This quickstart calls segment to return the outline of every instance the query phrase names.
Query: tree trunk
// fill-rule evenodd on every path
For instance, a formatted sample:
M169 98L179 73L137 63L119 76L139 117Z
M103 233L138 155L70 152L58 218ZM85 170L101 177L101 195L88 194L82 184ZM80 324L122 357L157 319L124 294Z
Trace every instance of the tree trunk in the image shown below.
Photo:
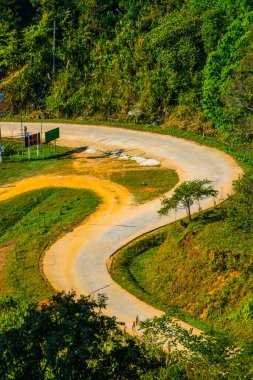
M190 206L188 206L187 209L189 221L192 221L191 213Z

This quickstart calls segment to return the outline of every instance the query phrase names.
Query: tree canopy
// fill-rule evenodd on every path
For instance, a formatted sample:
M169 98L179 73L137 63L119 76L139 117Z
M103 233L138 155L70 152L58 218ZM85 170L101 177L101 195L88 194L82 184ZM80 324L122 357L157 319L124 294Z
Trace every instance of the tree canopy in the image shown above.
M211 332L207 334L195 335L179 326L172 318L167 315L142 322L139 328L144 329L143 334L139 339L124 334L119 328L121 324L114 318L107 317L101 313L105 306L105 297L100 295L95 299L84 297L77 298L75 293L59 293L49 299L28 305L13 297L0 298L0 373L1 379L37 379L41 380L62 379L87 379L91 380L136 379L148 380L159 379L191 380L196 379L215 379L222 378L227 379L250 378L252 371L251 360L252 348L250 344L246 345L235 346L230 338ZM161 349L165 341L168 348L177 347L178 343L184 348L165 352Z
M105 307L105 297L100 295L96 300L81 296L77 300L74 293L67 294L59 293L50 300L36 304L32 304L23 310L15 299L9 298L0 304L0 309L7 309L8 321L1 319L2 323L5 325L0 334L0 379L108 379L137 379L148 370L156 368L159 364L156 358L147 352L142 345L132 338L123 334L119 329L120 324L115 319L103 315L102 311ZM14 309L20 309L20 313L15 312L9 313Z
M243 175L239 180L234 182L234 189L235 193L232 198L229 211L229 220L232 225L235 229L240 229L246 231L244 232L249 232L253 231L253 171L251 170L250 172Z
M193 333L193 331L184 329L176 320L167 315L161 316L142 322L140 327L144 329L143 339L148 341L164 343L170 350L174 348L175 352L171 354L169 366L160 369L161 379L183 379L187 380L192 379L228 379L226 380L246 379L252 377L252 344L235 346L232 342L230 336L225 336L220 333L215 333L211 330L207 333L199 332L199 334ZM157 371L156 369L153 374Z
M14 1L0 0L0 72L1 78L0 89L5 95L5 100L1 105L3 112L8 115L23 112L31 116L64 117L100 117L129 118L132 110L139 109L143 120L151 122L158 118L170 126L213 134L221 133L244 140L252 139L252 51L253 5L251 0L222 0L204 1L194 0L150 1L130 0L90 1L70 0L58 1L30 0ZM55 69L52 73L53 45L55 41ZM54 21L56 26L54 39Z
M214 190L211 185L211 181L207 180L195 180L193 181L188 181L184 182L179 186L175 190L174 195L170 198L164 197L162 200L162 206L159 212L162 215L167 215L170 210L180 208L185 208L190 222L192 218L191 213L191 207L195 201L199 201L203 199L211 197L215 197L218 193L218 191Z

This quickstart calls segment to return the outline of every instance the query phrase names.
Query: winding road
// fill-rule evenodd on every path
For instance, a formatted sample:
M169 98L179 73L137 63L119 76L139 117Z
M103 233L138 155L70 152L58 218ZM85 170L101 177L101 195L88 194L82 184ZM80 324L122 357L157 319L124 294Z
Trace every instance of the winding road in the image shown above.
M129 193L124 193L124 189L119 186L109 189L111 195L105 197L110 204L110 197L118 202L112 202L111 207L97 211L99 214L59 240L46 252L43 265L44 272L48 280L56 290L74 290L79 294L90 294L99 291L108 297L107 314L116 316L119 320L125 322L128 330L131 330L132 323L138 314L140 320L163 314L162 312L142 302L113 282L106 268L106 263L109 257L122 246L139 236L174 220L174 214L161 218L156 211L161 207L159 199L140 205L135 205ZM60 126L61 134L60 144L76 147L91 145L98 149L110 150L121 148L159 160L162 166L176 169L181 181L206 178L212 181L214 188L219 191L219 199L225 199L232 190L232 183L243 171L231 157L218 150L170 136L103 126L45 124L42 131ZM2 136L18 135L20 126L18 123L10 123L2 122ZM27 123L29 132L40 132L40 125L35 123ZM201 205L203 209L213 206L213 199L204 200ZM55 177L54 181L60 186L61 180L66 186L65 178ZM181 209L177 215L178 219L185 216L185 212ZM73 182L71 187L75 187L80 179L68 179ZM101 188L110 186L102 181ZM190 328L188 324L183 324L185 328Z

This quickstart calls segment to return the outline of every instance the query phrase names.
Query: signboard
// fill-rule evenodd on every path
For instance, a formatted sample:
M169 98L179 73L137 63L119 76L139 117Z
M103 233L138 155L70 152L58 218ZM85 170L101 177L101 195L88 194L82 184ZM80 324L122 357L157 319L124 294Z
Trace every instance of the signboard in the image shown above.
M60 136L59 128L54 128L56 129L53 129L47 132L45 132L45 143L49 143L51 141L58 139Z
M4 100L4 96L1 92L0 94L0 101L3 101Z
M34 145L39 145L40 143L40 133L35 133L37 134L27 135L25 137L25 147L27 148Z

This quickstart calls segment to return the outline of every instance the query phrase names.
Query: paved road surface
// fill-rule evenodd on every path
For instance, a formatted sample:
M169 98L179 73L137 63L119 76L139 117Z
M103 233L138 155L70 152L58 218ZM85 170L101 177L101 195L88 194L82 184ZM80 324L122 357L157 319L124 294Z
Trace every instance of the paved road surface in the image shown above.
M99 225L93 226L92 234L80 236L81 242L74 255L58 251L53 245L45 256L44 269L49 280L57 290L68 290L73 289L80 293L89 294L99 289L108 296L108 305L107 314L116 316L119 320L124 321L129 330L137 315L142 320L146 318L161 314L161 312L140 301L113 282L106 269L106 261L115 251L136 237L174 220L174 213L166 217L161 217L156 213L160 206L160 200L155 200L139 206L131 204L113 214L113 220L107 215L102 216ZM90 145L94 148L103 149L108 151L119 148L123 148L135 153L144 154L146 158L154 158L160 160L162 166L176 169L180 177L180 181L206 178L212 181L215 188L220 192L219 199L224 199L232 190L232 182L243 172L234 160L223 152L174 137L137 131L100 126L68 125L60 125L61 137L60 144L78 147ZM2 123L2 136L19 134L19 123ZM39 124L26 123L29 131L33 132L41 130ZM213 198L202 202L202 209L213 206ZM43 127L45 131L60 124L48 124ZM178 218L184 216L186 212L182 210L176 214ZM64 243L63 249L67 249Z

